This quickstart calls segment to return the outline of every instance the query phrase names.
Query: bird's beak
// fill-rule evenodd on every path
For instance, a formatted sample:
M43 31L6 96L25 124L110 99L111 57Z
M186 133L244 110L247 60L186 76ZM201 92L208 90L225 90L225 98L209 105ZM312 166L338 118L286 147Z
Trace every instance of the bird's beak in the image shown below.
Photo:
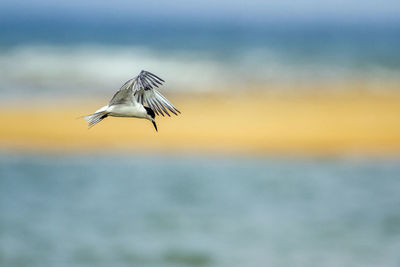
M155 121L153 119L152 122L156 131L158 132L157 126Z

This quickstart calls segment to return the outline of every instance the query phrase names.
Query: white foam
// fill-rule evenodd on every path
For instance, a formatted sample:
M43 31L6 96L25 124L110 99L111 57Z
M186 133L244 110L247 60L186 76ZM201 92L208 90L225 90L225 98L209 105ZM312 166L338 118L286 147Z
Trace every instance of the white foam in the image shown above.
M184 53L159 53L138 47L112 47L90 46L60 47L38 46L22 46L0 54L0 78L4 87L8 85L20 88L46 90L94 90L112 90L121 85L125 81L133 77L143 69L153 72L168 81L167 86L172 90L186 89L199 90L207 90L209 84L213 83L219 86L225 84L225 79L219 77L225 75L220 71L224 69L218 62L198 56L192 57L188 56Z
M342 61L338 63L333 60L316 60L304 58L296 59L282 51L265 48L255 48L233 52L228 58L217 57L212 52L202 51L159 51L136 46L107 46L91 45L57 46L26 45L7 49L0 52L0 90L11 94L22 93L45 93L43 94L113 92L121 86L123 82L133 77L143 69L153 72L167 81L165 89L173 91L177 90L208 91L235 88L244 88L254 85L265 84L270 82L307 80L318 79L353 79L358 76L374 76L386 79L393 77L398 77L398 70L372 66L355 69L352 62L347 63Z

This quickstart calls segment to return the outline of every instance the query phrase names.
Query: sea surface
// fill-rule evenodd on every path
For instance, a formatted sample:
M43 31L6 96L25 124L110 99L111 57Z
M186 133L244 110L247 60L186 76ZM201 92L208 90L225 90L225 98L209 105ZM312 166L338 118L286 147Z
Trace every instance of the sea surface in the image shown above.
M54 267L81 266L217 266L221 267L250 266L288 266L395 267L400 265L400 158L312 158L270 157L203 155L98 154L73 154L65 155L25 154L1 152L0 157L0 266Z
M0 91L2 98L13 97L45 98L63 96L69 97L107 95L119 88L122 84L143 69L154 72L167 81L165 89L171 92L211 92L227 90L246 90L250 88L273 90L274 84L285 83L292 85L292 90L298 90L297 84L316 82L334 82L351 81L380 84L383 91L387 81L398 81L400 74L400 22L384 23L365 22L358 24L341 22L289 23L282 22L250 23L243 22L219 23L191 20L175 20L122 18L104 19L95 16L82 18L45 15L33 17L14 14L0 18Z

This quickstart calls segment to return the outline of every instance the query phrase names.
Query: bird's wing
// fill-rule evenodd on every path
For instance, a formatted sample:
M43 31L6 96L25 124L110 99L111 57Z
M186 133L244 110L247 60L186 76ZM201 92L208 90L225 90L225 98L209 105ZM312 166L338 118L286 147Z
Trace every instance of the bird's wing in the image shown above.
M135 82L136 77L132 79L128 80L114 95L110 101L109 104L109 106L120 104L130 104L134 102L133 93L133 85Z
M176 115L181 112L174 106L155 88L162 84L162 82L166 82L159 77L149 72L142 70L138 76L134 78L133 87L133 94L135 97L137 102L148 105L157 115L161 114L163 117L165 112L169 117L170 115L168 111Z

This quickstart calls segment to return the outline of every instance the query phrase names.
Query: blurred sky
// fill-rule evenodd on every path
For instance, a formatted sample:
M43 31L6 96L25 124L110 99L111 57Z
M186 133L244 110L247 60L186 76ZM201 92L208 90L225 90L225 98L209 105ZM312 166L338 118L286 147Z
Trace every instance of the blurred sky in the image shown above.
M120 0L110 1L106 0L90 1L75 0L61 1L44 0L24 1L2 0L0 4L0 16L20 16L61 15L104 16L116 18L121 17L136 17L151 18L156 16L173 19L193 19L219 21L234 21L257 22L280 20L309 21L321 20L336 21L343 21L353 23L377 21L382 22L388 22L399 21L400 7L400 0L385 0L375 1L353 0L349 1L343 0L307 0L297 1L285 0L273 1L253 0L249 1L235 0L222 0L216 1L210 0L196 1L174 0L165 1L157 0L138 1Z

